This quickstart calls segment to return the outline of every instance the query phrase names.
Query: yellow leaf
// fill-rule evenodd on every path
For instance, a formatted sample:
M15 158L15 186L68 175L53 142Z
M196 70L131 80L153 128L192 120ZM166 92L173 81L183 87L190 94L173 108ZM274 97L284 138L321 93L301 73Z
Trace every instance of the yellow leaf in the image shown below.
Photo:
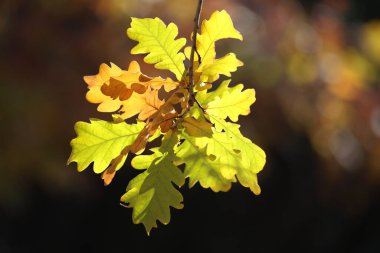
M118 77L113 78L123 83L128 89L130 89L140 94L144 93L147 87L150 87L154 89L159 89L163 87L167 93L168 92L176 88L180 84L174 81L170 78L164 79L160 77L156 77L152 78L143 74L142 73L139 65L135 60L130 63L129 69Z
M228 117L234 122L238 121L238 115L248 115L250 112L250 106L256 101L255 94L255 89L247 89L243 91L241 90L245 87L241 84L237 85L231 88L227 86L229 84L224 84L219 87L221 88L209 93L199 95L197 100L201 103L207 102L209 97L213 98L206 106L206 110L208 114L224 119Z
M224 75L228 77L231 77L231 72L232 72L236 71L238 66L243 66L243 63L239 60L237 59L235 54L233 53L229 53L223 57L212 61L211 63L207 64L202 64L197 71L201 73L200 82L203 83L207 82L211 83L219 79L219 75Z
M154 89L160 89L162 86L166 92L169 92L173 90L179 86L181 84L177 82L176 82L169 78L165 79L163 79L160 77L156 77L151 80L147 82L147 86L149 86Z
M113 99L102 93L101 88L104 83L109 82L110 78L120 75L123 71L117 66L111 62L111 67L110 67L104 63L100 65L98 74L93 76L84 76L84 80L88 85L89 90L86 95L87 100L92 103L106 104L97 109L100 111L109 112L108 108L116 110L121 106L116 103L112 101Z
M120 115L119 116L120 119L124 120L132 117L140 113L145 105L146 104L145 100L145 96L146 95L142 94L133 93L131 97L127 100L123 102L122 106L119 111Z
M131 62L130 67L130 70L127 71L122 70L114 64L112 62L110 67L104 63L100 66L98 75L90 76L85 76L84 79L88 86L89 90L86 95L86 98L89 102L99 104L98 111L103 112L112 112L117 110L121 105L120 100L120 96L123 100L123 98L128 97L132 94L127 94L129 89L128 87L122 85L116 78L117 78L126 73L130 75L134 74L134 80L139 80L141 73L136 75L135 73L130 71L135 69L137 62Z
M221 58L216 59L215 42L222 39L232 38L242 40L242 36L234 27L230 15L224 10L220 11L217 11L212 14L209 20L205 20L202 22L201 31L197 36L197 41L196 46L198 54L195 54L194 63L195 72L194 74L196 86L196 90L200 91L208 89L212 87L210 83L216 81L220 75L224 75L230 77L232 72L236 71L237 67L241 66L244 64L237 59L235 54L230 53ZM187 47L184 52L187 57L190 58L191 47ZM200 59L197 58L199 53Z
M215 46L215 42L222 39L232 38L242 40L243 38L241 34L235 29L231 18L228 13L224 10L220 11L217 11L212 14L209 20L203 20L201 27L201 33L197 37L197 50L201 58L202 64L204 65L208 64L214 60L216 55Z

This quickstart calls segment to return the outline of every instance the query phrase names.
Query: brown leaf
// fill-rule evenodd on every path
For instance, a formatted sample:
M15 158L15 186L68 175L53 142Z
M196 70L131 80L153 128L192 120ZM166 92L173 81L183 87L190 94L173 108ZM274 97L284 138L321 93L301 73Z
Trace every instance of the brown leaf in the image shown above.
M199 137L211 137L212 135L212 124L207 121L204 119L200 119L198 120L192 117L186 117L183 122L182 124L188 134L192 136Z
M102 174L101 178L104 182L104 185L107 186L111 183L118 169L119 165L127 155L130 150L130 146L126 146L117 157L112 160L111 164Z
M102 174L101 178L104 182L104 185L107 186L111 183L116 173L116 170L112 169L106 169Z

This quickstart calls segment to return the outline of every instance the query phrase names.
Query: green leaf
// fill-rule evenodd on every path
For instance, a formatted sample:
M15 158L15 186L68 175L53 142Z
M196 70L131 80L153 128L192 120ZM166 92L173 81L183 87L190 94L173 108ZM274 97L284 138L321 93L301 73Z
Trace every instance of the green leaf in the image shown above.
M184 64L183 62L185 58L184 54L179 52L186 43L186 38L175 39L178 34L178 29L176 25L171 22L167 27L162 20L158 18L146 18L144 19L132 18L131 27L126 31L129 38L139 42L131 51L132 54L148 54L144 59L145 63L154 64L157 69L165 69L170 71L176 75L177 80L181 80L185 70Z
M174 187L173 183L180 187L184 184L184 175L173 163L176 158L174 153L174 149L178 141L176 134L172 134L169 138L164 138L162 145L159 149L152 149L154 155L146 155L137 157L133 159L132 164L140 169L144 166L148 166L146 170L130 181L127 187L126 192L121 198L121 201L128 204L128 206L133 208L132 218L134 223L143 223L148 234L153 227L157 227L157 219L164 224L168 224L170 220L170 206L179 209L183 208L183 198L180 192Z
M206 147L200 148L197 146L195 138L185 133L181 136L185 141L180 145L176 154L181 159L181 163L185 163L185 177L189 178L189 186L193 187L198 181L203 188L210 188L216 192L229 190L231 186L231 182L236 182L235 177L226 178L228 175L223 176L223 172L228 173L238 162L239 157L231 156L236 160L229 163L223 163L220 158L217 158L213 155L207 155L206 151Z
M225 91L232 88L230 88L228 86L231 81L230 79L227 80L223 81L217 88L216 90L211 92L207 92L207 90L205 90L197 92L196 97L197 101L205 107L206 107L206 105L216 99L216 97L221 97L223 93L227 92Z
M206 90L198 92L196 96L197 100L206 110L208 114L221 118L225 119L228 117L235 122L237 121L239 115L248 115L250 112L250 106L256 101L255 94L255 89L247 89L243 91L241 90L245 87L241 84L239 84L233 87L228 87L231 80L225 80L220 84L216 90L211 92L207 92Z
M72 151L67 163L76 162L78 166L78 171L82 171L88 167L92 162L94 163L93 168L95 173L100 173L104 171L115 157L119 156L123 149L127 146L131 145L135 140L139 133L143 128L145 124L144 123L128 124L124 122L118 123L108 122L96 119L90 119L90 123L82 122L77 122L75 125L75 130L77 134L77 137L71 141ZM125 158L122 161L124 164ZM122 164L117 167L120 168Z
M257 175L263 168L266 162L266 156L264 151L258 146L254 144L251 140L247 138L242 135L239 129L240 125L228 122L224 120L214 116L210 116L210 120L215 124L215 128L219 131L225 131L222 133L225 133L231 141L231 147L237 152L241 155L241 166L237 168L236 174L239 181L243 186L248 187L256 194L260 194L260 189L257 183Z
M222 119L210 117L213 123L217 124L217 128L213 130L212 138L206 137L195 137L184 134L182 136L185 140L183 144L178 148L177 156L186 163L185 171L185 175L190 178L191 185L199 181L203 187L209 187L215 191L227 189L228 181L233 182L235 175L243 186L248 187L256 194L260 194L260 188L257 181L257 173L261 171L265 163L265 155L264 151L242 135L239 130L239 125L226 122ZM201 160L203 157L212 160ZM206 167L206 171L198 172ZM194 158L194 162L190 160Z
M139 170L146 170L154 160L162 156L162 153L158 151L160 150L157 148L152 148L151 151L153 151L153 154L149 155L139 155L133 158L131 162L132 167Z

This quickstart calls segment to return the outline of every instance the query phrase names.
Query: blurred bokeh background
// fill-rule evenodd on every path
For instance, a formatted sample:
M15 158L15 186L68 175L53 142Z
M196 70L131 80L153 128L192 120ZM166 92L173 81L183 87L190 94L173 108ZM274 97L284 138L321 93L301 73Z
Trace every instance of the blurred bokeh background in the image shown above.
M137 174L127 163L110 186L104 187L100 178L89 169L79 174L74 164L66 166L70 151L69 141L76 136L72 127L77 120L87 121L91 117L110 119L110 115L97 113L95 106L86 102L84 98L87 88L81 76L97 73L99 64L113 62L124 69L132 59L143 59L128 53L134 44L124 35L131 17L159 17L167 23L174 22L180 27L180 36L189 38L197 0L1 0L0 6L0 252L124 252L153 250L160 252L189 250L198 252L380 252L380 5L378 1L362 0L233 0L206 0L202 17L207 18L215 10L226 9L243 35L244 42L227 40L217 44L220 54L233 51L246 64L233 74L233 83L242 83L257 90L257 100L249 116L240 118L243 132L267 152L267 166L258 176L263 193L258 197L236 183L228 193L215 193L197 186L190 190L184 186L185 209L172 211L171 223L167 226L161 225L148 238L142 225L132 225L131 210L119 206L119 200L129 180ZM143 63L143 72L154 77L158 72Z

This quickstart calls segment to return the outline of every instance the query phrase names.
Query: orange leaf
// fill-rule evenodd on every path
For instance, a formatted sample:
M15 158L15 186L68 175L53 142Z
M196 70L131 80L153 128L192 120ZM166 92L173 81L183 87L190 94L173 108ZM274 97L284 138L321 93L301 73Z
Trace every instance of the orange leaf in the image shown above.
M158 91L156 90L151 91L151 96L145 101L149 101L151 108L155 108L157 111L149 110L149 106L147 106L140 111L149 112L149 116L140 113L139 118L141 120L146 119L147 123L143 130L140 133L130 148L131 152L137 153L144 149L150 137L154 135L156 131L160 128L162 133L166 133L175 126L175 121L180 113L183 111L188 100L188 91L185 89L180 89L171 94L171 95L165 103L158 99ZM179 109L175 108L179 107Z
M117 170L120 169L124 161L130 150L130 146L126 146L117 157L112 160L111 164L102 174L101 179L103 179L105 187L106 186L108 186L112 181L115 175Z
M112 169L106 169L102 174L101 178L104 182L104 185L107 186L111 183L116 173L116 170Z
M109 66L105 64L101 64L98 74L93 76L85 76L84 79L88 86L89 90L86 95L86 97L89 102L99 104L98 111L103 112L113 112L118 110L121 106L130 108L132 103L127 101L132 97L134 101L133 104L138 103L132 111L124 115L125 119L135 115L141 112L141 106L146 104L150 105L154 105L155 103L149 100L149 95L146 99L144 96L139 97L138 94L142 95L146 93L149 89L154 90L158 90L162 88L167 92L171 91L178 87L181 83L175 82L170 78L164 79L160 77L151 78L141 73L140 66L136 61L132 61L129 65L128 70L122 70L113 63ZM141 117L146 117L151 114L145 111ZM144 98L148 102L144 103ZM135 93L138 96L133 96Z

